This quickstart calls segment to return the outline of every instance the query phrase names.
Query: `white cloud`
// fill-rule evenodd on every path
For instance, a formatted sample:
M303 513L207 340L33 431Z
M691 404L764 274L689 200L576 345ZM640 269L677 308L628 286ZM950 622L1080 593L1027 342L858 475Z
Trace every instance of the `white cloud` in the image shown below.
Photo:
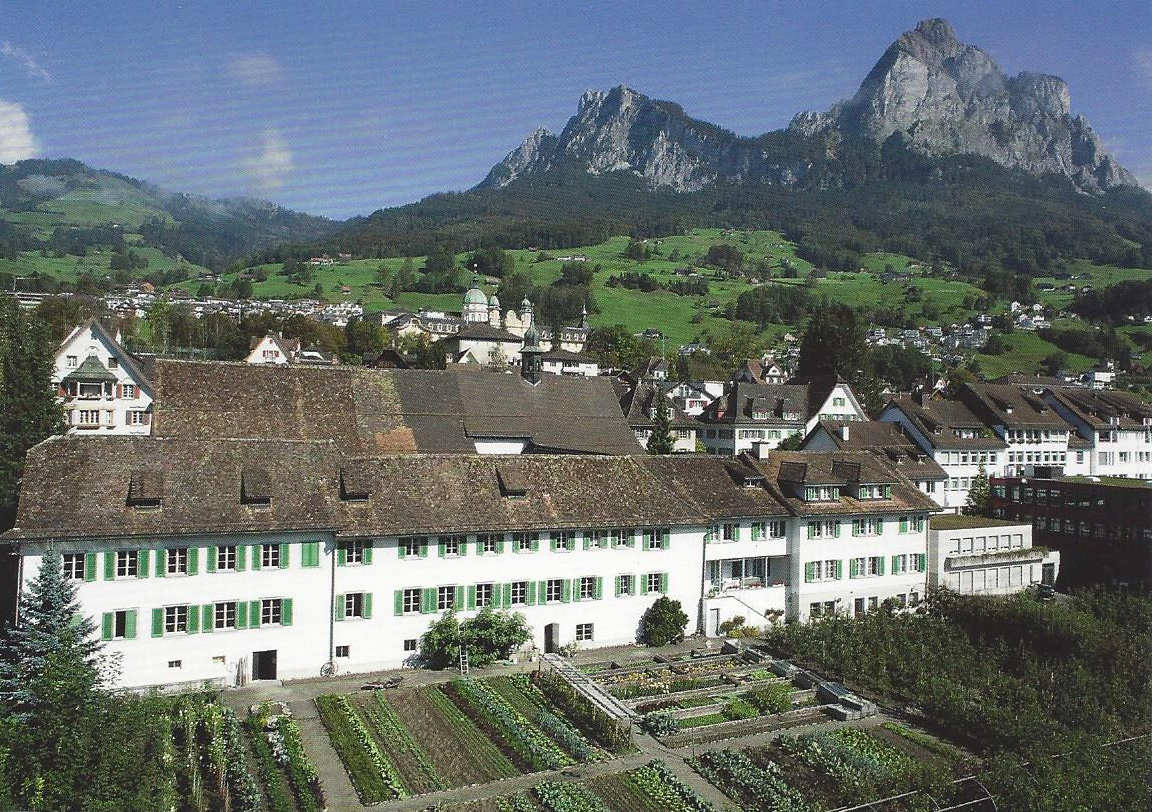
M279 62L267 53L234 58L228 64L228 69L234 78L245 84L252 86L261 86L273 84L280 80L282 71Z
M240 166L248 175L256 189L263 194L275 192L281 188L294 167L290 146L275 128L269 127L264 132L260 140L259 151L255 154L241 160Z
M0 163L7 164L35 156L39 149L38 145L31 131L28 117L20 104L0 99Z
M51 82L52 78L49 72L37 63L33 56L23 49L6 40L0 43L0 53L18 62L22 65L29 76L47 82Z

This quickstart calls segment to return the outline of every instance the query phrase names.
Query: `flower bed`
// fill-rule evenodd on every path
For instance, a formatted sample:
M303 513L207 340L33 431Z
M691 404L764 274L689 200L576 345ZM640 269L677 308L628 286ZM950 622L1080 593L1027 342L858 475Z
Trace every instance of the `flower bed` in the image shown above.
M224 781L229 795L231 812L257 812L261 806L261 794L259 785L249 769L243 741L241 723L231 708L221 708L221 720L219 728L214 734L209 747L210 757L214 764L223 764Z
M288 716L281 716L277 719L275 730L282 742L284 755L281 765L286 771L296 799L298 809L304 812L318 812L325 808L324 800L318 775L307 757L302 744L298 724ZM274 745L273 754L277 752Z
M816 806L808 802L801 793L786 782L779 767L770 762L763 766L759 766L743 753L726 750L711 751L688 762L697 772L732 798L746 810L762 810L766 812L816 812Z
M417 793L449 788L447 784L437 771L431 760L389 704L382 691L374 691L372 704L365 709L365 716L379 739L389 749L407 791Z
M248 730L260 780L267 794L269 812L293 812L294 806L269 743L264 733L263 720L251 714L248 720Z
M406 793L397 771L380 749L367 727L343 695L327 695L315 699L321 719L328 732L330 740L345 767L361 801L365 804L406 797Z
M476 680L462 679L451 682L448 687L450 697L463 703L476 714L484 719L530 764L532 769L556 769L573 764L574 760L552 740L538 729L489 686Z

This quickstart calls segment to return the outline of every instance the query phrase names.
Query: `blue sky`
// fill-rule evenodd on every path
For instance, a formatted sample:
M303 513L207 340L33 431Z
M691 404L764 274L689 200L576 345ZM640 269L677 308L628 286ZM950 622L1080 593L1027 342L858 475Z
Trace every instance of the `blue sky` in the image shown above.
M0 163L28 156L72 157L178 190L217 196L252 193L307 212L344 217L415 200L432 192L469 188L538 125L560 131L584 90L626 84L646 94L680 102L688 113L749 136L784 126L800 109L822 110L850 94L891 41L924 17L945 16L963 41L980 45L1010 74L1025 69L1061 75L1071 87L1073 112L1086 115L1111 150L1150 188L1152 181L1152 3L946 2L494 2L486 3L312 2L0 2Z

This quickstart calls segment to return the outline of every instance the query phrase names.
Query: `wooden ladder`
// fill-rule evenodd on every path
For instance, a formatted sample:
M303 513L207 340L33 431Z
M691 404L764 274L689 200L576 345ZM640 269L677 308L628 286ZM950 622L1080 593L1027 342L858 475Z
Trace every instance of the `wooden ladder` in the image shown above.
M468 654L466 649L462 644L459 648L459 668L461 676L467 676L469 672L469 663Z

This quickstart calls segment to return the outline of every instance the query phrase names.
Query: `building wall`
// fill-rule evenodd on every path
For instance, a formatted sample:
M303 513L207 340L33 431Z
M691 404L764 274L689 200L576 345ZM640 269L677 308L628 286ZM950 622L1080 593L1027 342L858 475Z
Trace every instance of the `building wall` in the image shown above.
M53 385L59 387L62 379L80 365L91 355L95 355L116 379L118 385L130 384L135 386L135 396L131 398L119 397L96 399L63 398L66 424L72 432L111 434L148 434L150 430L150 409L153 398L141 381L134 378L120 361L121 353L94 330L88 329L73 337L57 354L54 360ZM78 428L80 410L98 410L101 423L95 428ZM129 417L132 412L144 412L147 416L144 423L129 423ZM113 359L116 366L108 367Z
M1058 552L1047 552L1033 547L1031 525L996 525L958 529L930 530L928 538L929 564L928 587L945 587L963 594L1013 594L1043 580L1045 563L1052 565L1050 582L1054 583L1059 571L1060 556Z
M804 435L805 429L803 424L757 424L750 421L745 421L739 424L725 423L702 423L699 432L699 436L709 454L735 456L747 451L754 451L757 446L767 449L775 449L786 439L794 434Z
M108 640L107 651L122 656L118 684L127 688L209 681L232 686L252 675L253 652L276 650L278 679L316 676L329 658L330 646L349 646L348 656L336 659L341 672L361 672L401 666L412 657L404 641L418 638L441 612L397 613L397 590L496 583L601 577L601 598L582 600L572 597L564 603L509 607L526 615L537 648L543 648L546 625L558 623L558 643L573 642L577 623L593 623L593 640L579 644L583 648L634 643L640 617L658 594L615 595L616 576L666 574L667 596L680 601L689 616L689 633L698 629L704 528L676 528L670 533L668 549L645 549L642 530L635 531L633 544L612 549L584 549L582 535L577 533L573 552L550 550L548 533L540 533L535 552L513 552L511 535L506 536L502 554L477 555L476 536L468 536L465 555L441 558L434 535L424 556L400 556L397 537L371 539L370 563L342 563L332 534L269 533L240 536L202 536L102 544L57 542L59 552L93 553L92 580L78 580L78 596L83 612L102 626L104 613L135 610L135 639ZM256 628L153 634L153 610L179 605L201 608L219 601L257 601L267 598L291 598L291 624ZM157 550L185 546L196 548L196 574L156 576ZM148 564L145 576L105 578L105 556L118 550L133 553ZM234 543L246 549L243 570L208 572L209 546ZM371 594L371 617L338 619L336 597L361 592ZM287 544L287 568L252 568L254 544ZM22 587L38 572L45 544L24 542L20 547ZM303 567L303 544L318 543L318 565Z
M825 401L818 410L816 414L809 418L806 425L806 430L810 431L822 420L852 421L867 420L867 416L859 405L849 386L843 383L838 383L834 387Z
M291 360L287 355L281 352L275 341L268 336L264 336L246 358L246 363L253 364L288 364ZM266 357L265 352L270 354Z
M596 377L599 373L599 369L597 364L593 362L585 363L564 363L553 361L544 360L542 363L542 371L553 374L562 375L578 375L588 377Z

